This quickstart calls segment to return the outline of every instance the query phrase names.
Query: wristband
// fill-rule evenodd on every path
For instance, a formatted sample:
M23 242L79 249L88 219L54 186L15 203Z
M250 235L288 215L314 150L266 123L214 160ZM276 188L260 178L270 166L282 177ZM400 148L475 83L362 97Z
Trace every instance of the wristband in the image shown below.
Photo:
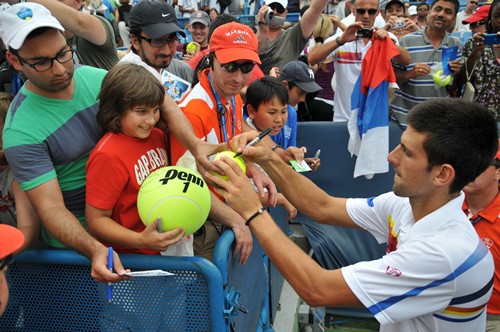
M342 46L346 43L341 43L340 40L340 36L338 36L335 40L339 46Z
M250 222L258 216L265 210L261 207L261 208L246 220L245 223L246 226L249 226Z
M281 145L277 144L272 147L272 151L274 151L279 148L283 149L283 147Z

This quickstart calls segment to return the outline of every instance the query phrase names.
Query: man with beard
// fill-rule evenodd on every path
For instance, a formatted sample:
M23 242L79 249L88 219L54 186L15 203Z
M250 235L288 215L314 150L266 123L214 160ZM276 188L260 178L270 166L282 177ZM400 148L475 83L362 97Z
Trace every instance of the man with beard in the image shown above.
M428 15L428 26L420 31L403 37L399 41L400 46L405 47L408 51L411 57L410 65L402 66L394 65L399 90L396 90L395 95L391 103L392 114L392 118L398 122L401 126L406 127L406 118L408 111L418 104L430 98L443 97L449 96L446 86L437 87L434 83L433 76L431 72L431 65L441 63L442 59L441 55L443 48L447 48L457 46L461 49L461 41L457 38L451 37L447 31L454 24L459 6L458 0L434 0ZM447 63L453 73L457 73L460 69L460 60L456 59Z
M174 75L181 78L186 81L191 82L193 74L192 68L184 62L174 58L179 41L178 33L185 37L184 32L179 28L174 9L162 0L144 0L131 8L130 15L130 41L132 49L120 62L130 62L145 66L151 72L161 81L161 70L165 70Z

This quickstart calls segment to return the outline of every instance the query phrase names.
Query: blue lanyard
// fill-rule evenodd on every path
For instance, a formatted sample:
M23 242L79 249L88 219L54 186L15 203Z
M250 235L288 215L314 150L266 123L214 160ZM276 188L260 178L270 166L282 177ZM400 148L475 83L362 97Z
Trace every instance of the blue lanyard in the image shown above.
M228 138L226 124L227 126L226 113L226 108L221 102L220 98L218 94L213 87L211 77L209 72L208 77L209 83L217 103L217 109L220 129L221 129L224 142L228 142ZM231 99L232 111L231 115L232 133L232 137L236 136L235 135L235 119L236 115L235 102L235 98L234 95Z

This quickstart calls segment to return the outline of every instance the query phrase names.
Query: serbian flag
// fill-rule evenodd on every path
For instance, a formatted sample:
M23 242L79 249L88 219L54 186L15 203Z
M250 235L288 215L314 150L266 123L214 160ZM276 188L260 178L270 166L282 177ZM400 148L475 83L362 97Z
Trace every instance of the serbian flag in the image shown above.
M397 87L395 75L392 67L391 60L394 56L398 55L399 51L389 37L384 40L372 39L372 45L366 54L362 62L362 68L351 97L351 114L348 124L349 135L348 150L351 154L357 156L354 172L354 178L364 175L368 179L373 178L374 174L388 172L388 165L387 158L389 146L389 111L389 87Z

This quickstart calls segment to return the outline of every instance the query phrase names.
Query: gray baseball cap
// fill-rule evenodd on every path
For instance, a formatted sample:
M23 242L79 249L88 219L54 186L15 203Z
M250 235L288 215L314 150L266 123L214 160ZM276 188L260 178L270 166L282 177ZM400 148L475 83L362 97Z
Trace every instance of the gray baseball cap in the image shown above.
M161 0L142 0L141 2L133 6L130 12L130 28L134 28L138 27L151 37L153 39L162 37L177 32L185 37L184 31L179 27L175 12L173 7Z
M281 70L279 79L295 83L299 88L308 93L320 91L322 89L315 81L314 76L314 72L304 62L297 60L287 63Z
M194 23L200 23L206 26L206 27L210 26L210 19L208 14L204 11L203 11L200 10L195 12L190 16L189 23L191 25Z

